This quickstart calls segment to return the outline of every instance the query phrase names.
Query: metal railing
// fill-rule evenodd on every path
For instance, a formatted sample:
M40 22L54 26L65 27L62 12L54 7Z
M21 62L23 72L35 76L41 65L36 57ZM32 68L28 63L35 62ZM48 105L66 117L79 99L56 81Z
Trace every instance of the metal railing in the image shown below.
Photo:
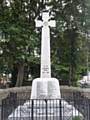
M1 120L90 120L90 101L86 98L82 96L78 93L73 93L73 96L68 98L56 99L54 99L32 100L28 98L22 98L15 93L11 93L7 98L2 100L2 105Z

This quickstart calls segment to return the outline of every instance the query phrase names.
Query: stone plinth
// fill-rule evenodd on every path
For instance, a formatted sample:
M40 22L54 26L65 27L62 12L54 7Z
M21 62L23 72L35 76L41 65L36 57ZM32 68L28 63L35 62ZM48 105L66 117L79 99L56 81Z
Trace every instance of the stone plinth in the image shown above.
M57 79L55 78L37 78L33 80L32 89L31 95L31 99L60 99L61 98L60 91L59 83Z

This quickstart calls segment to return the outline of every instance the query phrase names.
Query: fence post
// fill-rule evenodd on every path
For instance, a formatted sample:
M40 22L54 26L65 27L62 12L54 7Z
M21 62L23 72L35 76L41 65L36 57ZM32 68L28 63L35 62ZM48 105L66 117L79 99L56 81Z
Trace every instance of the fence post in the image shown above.
M2 100L1 111L1 120L3 120L3 115L4 109L3 111L4 107L3 109L4 105L3 106L4 102L4 99Z
M86 120L90 120L90 100L88 98L88 112L87 110L88 114L88 119Z
M45 100L46 106L46 120L48 120L48 116L47 105L47 99Z
M34 101L32 99L31 110L31 120L33 120L33 113Z
M62 99L60 99L59 102L59 110L60 120L62 120L62 102L61 104Z

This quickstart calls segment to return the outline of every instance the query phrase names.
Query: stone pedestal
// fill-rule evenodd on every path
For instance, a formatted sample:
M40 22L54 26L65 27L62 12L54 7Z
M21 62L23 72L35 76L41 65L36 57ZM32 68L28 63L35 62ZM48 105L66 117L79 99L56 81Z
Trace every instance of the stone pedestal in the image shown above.
M59 83L57 79L55 78L37 78L33 80L32 89L31 95L31 99L60 99L61 98L60 91Z

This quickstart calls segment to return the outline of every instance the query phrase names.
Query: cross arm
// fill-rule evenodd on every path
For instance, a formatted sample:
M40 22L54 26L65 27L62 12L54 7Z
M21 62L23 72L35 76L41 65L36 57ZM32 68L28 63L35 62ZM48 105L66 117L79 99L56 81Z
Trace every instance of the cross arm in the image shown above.
M52 27L56 27L56 21L54 20L50 20L49 22L49 26Z
M43 22L39 20L35 20L36 27L42 27L43 26Z

